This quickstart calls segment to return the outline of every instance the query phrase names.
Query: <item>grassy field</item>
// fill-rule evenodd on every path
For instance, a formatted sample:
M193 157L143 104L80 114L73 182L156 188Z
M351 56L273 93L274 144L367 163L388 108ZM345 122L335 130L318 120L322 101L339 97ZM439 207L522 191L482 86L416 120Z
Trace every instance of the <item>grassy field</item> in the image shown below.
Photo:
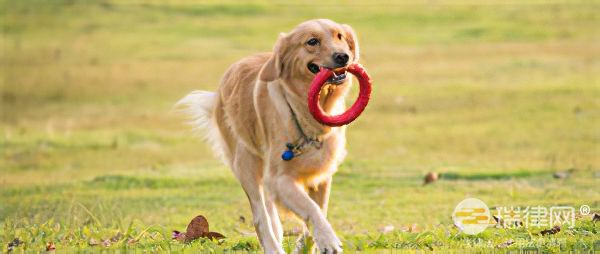
M344 242L346 252L398 249L445 250L455 249L490 250L509 240L516 242L507 249L580 250L600 249L600 223L592 224L590 216L578 217L576 227L551 236L536 235L544 228L513 229L491 228L474 237L458 233L450 217L455 206L465 197L477 197L492 207L515 206L590 206L597 213L600 209L600 7L599 1L486 3L466 2L447 4L438 1L395 4L369 2L344 5L316 3L308 4L170 4L99 1L0 1L1 26L0 177L0 249L5 252L15 237L24 242L16 250L43 251L49 241L55 243L57 250L98 250L105 249L194 251L259 251L246 198L230 171L214 158L206 145L192 137L182 118L171 112L172 103L193 89L214 90L226 67L239 58L257 52L270 50L279 32L288 31L303 20L321 17L352 25L358 32L363 61L374 80L372 101L363 115L348 128L349 155L334 179L329 219ZM202 240L185 245L171 240L171 229L183 230L191 218L199 214L207 216L213 230L228 236L221 244ZM442 173L442 180L423 187L422 177L430 171ZM286 229L292 233L299 225L287 218ZM570 172L566 179L553 179L556 171ZM392 225L395 229L384 234L380 229ZM288 249L295 238L285 237Z

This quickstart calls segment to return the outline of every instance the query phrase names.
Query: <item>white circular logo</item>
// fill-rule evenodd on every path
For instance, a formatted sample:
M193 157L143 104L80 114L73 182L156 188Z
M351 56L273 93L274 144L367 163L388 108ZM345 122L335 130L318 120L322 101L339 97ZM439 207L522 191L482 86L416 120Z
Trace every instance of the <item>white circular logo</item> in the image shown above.
M591 208L587 205L582 205L580 208L580 214L583 215L589 215L591 211Z
M482 232L488 227L491 216L490 211L486 204L482 201L478 199L474 198L468 198L463 200L456 206L452 215L453 220L456 226L463 232L467 234L474 235Z

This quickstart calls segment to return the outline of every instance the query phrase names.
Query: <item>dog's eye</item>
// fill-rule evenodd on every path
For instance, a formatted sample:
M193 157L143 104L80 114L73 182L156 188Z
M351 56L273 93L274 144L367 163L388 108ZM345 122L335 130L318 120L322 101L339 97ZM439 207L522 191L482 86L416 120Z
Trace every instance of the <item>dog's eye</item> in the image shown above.
M319 44L319 40L315 38L310 38L312 39L309 39L306 43L311 46L315 46L315 45Z
M340 33L339 32L337 36L338 38L339 39L341 40L342 38L342 34Z

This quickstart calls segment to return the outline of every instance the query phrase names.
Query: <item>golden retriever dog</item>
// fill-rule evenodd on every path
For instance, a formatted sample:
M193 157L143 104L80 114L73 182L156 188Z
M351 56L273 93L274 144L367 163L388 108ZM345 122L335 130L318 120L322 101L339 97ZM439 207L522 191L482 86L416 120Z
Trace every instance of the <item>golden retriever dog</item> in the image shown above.
M226 71L216 92L194 91L177 103L190 115L194 126L204 131L206 137L216 153L232 170L246 194L252 210L254 225L260 242L266 253L285 253L282 247L283 231L277 208L289 210L305 222L305 233L300 237L298 251L302 246L303 239L308 239L308 225L312 226L312 237L320 253L342 253L342 244L326 217L333 175L346 154L345 145L345 127L331 127L320 124L310 114L307 104L307 94L313 78L320 68L335 69L338 74L331 77L321 92L320 102L323 110L329 114L339 114L345 110L345 99L352 80L346 77L344 68L359 60L359 50L356 36L352 28L326 19L305 21L286 34L282 33L275 44L272 52L258 54L244 58L235 63ZM293 149L296 155L290 160L282 160L282 152Z

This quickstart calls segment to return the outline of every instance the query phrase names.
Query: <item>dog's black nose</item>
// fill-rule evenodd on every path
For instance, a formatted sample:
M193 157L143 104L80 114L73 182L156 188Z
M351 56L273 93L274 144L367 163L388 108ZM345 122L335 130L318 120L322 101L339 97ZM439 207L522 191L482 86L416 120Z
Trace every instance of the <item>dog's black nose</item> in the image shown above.
M341 66L345 66L347 63L349 59L349 58L348 54L344 53L334 53L333 56L332 56L335 63Z

